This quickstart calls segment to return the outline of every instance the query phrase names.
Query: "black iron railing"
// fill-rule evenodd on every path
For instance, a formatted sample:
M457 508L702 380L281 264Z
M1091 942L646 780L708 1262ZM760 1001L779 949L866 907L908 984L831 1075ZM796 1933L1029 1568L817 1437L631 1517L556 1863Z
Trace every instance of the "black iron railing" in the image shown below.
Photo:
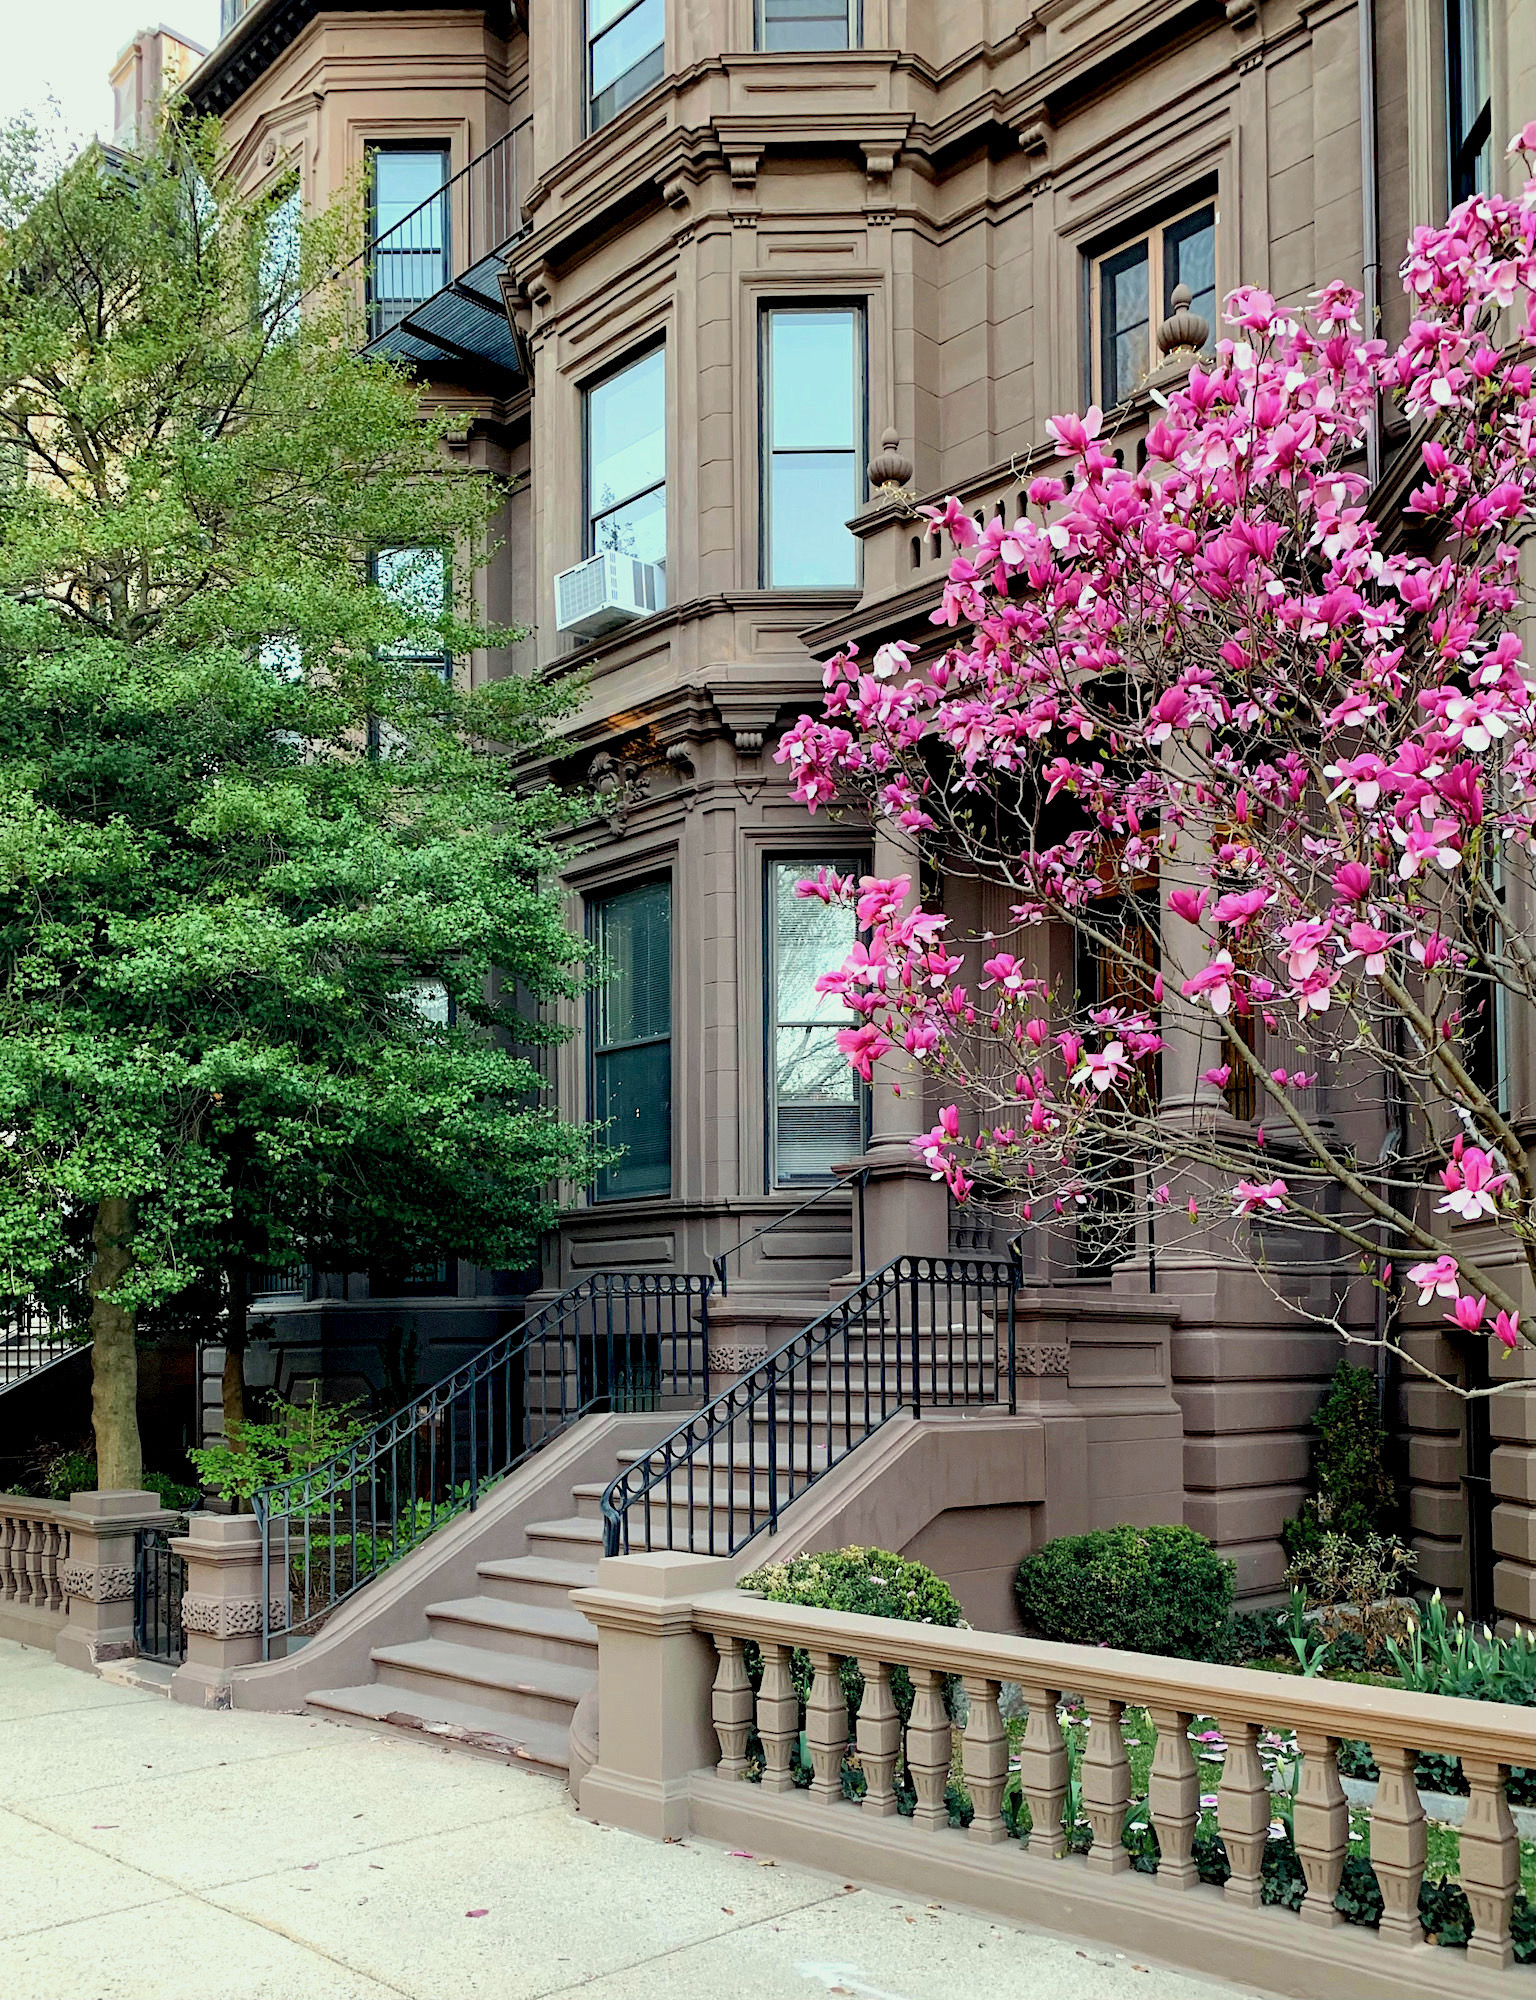
M1017 1264L1011 1259L900 1257L883 1267L615 1479L602 1497L605 1554L663 1548L715 1555L733 1554L764 1529L776 1531L782 1511L899 1411L987 1404L1017 1408L1014 1377Z
M312 1470L258 1490L251 1503L260 1528L263 1589L263 1656L269 1658L273 1639L310 1634L335 1607L458 1514L475 1509L483 1492L581 1417L592 1412L642 1411L705 1401L708 1393L708 1300L713 1278L693 1274L599 1273L583 1280L400 1411Z
M859 1167L822 1187L807 1199L739 1240L727 1250L713 1258L712 1262L722 1297L728 1296L728 1260L738 1255L749 1245L772 1234L793 1219L803 1214L830 1196L850 1187L856 1187L857 1256L861 1284L866 1277L865 1258L865 1198L869 1174L868 1168Z
M70 1338L37 1302L29 1300L18 1303L0 1315L0 1389L22 1380L75 1350L81 1343Z
M137 1653L142 1657L168 1664L179 1664L186 1656L186 1640L182 1620L182 1605L187 1573L186 1560L171 1547L171 1536L186 1534L185 1521L173 1529L149 1528L137 1530L134 1593L134 1636Z

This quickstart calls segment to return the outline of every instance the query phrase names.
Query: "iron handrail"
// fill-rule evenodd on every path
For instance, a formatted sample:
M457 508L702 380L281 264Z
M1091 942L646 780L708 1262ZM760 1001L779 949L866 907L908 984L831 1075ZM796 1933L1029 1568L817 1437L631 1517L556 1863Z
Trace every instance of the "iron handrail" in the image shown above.
M613 1479L601 1499L605 1555L660 1547L731 1556L765 1528L775 1533L783 1510L901 1410L1002 1403L1015 1413L1016 1313L1019 1265L1010 1259L896 1257ZM632 1533L631 1514L643 1510L643 1534ZM984 1321L991 1314L990 1360Z
M250 1499L261 1542L263 1657L269 1657L273 1639L312 1629L342 1602L460 1513L476 1511L481 1494L587 1413L660 1408L664 1399L704 1402L708 1396L708 1298L714 1279L694 1274L600 1272L582 1280L439 1382L313 1468L263 1486Z
M858 1249L860 1283L865 1282L865 1196L869 1175L868 1167L861 1166L816 1191L812 1196L749 1234L712 1259L722 1298L728 1296L727 1260L757 1240L773 1233L790 1220L812 1208L828 1196L857 1183Z

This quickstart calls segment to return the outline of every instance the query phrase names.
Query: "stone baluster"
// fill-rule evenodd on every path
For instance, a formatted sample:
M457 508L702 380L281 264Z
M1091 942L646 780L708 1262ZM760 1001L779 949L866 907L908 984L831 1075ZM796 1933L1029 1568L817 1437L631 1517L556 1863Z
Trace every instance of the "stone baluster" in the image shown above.
M1474 1931L1468 1946L1469 1961L1501 1970L1512 1964L1511 1915L1519 1880L1519 1841L1506 1796L1507 1764L1463 1754L1460 1762L1470 1790L1468 1810L1460 1835L1460 1877L1473 1915Z
M975 1808L967 1837L978 1844L995 1844L1007 1838L1000 1808L1008 1770L1008 1737L999 1712L1000 1683L988 1677L968 1674L963 1679L970 1707L962 1745L964 1781Z
M907 1731L907 1762L916 1793L915 1824L932 1830L948 1826L946 1791L952 1756L952 1729L945 1705L941 1673L931 1668L913 1667L910 1671L914 1689L914 1703Z
M1034 1855L1055 1860L1065 1852L1066 1838L1062 1823L1069 1768L1067 1751L1057 1712L1059 1690L1027 1685L1021 1689L1027 1706L1027 1722L1021 1750L1021 1788L1031 1811L1031 1828L1027 1851Z
M1228 1899L1244 1907L1258 1908L1261 1901L1262 1865L1271 1817L1271 1798L1257 1748L1258 1728L1251 1722L1221 1724L1228 1753L1218 1793L1218 1827L1226 1847L1231 1873L1224 1889Z
M746 1746L753 1718L753 1695L745 1661L744 1642L736 1637L716 1635L715 1643L720 1660L712 1692L712 1719L720 1747L718 1774L726 1778L738 1778L747 1768Z
M813 1683L807 1705L806 1730L813 1771L811 1798L827 1804L837 1803L842 1797L841 1769L848 1743L848 1707L840 1676L840 1659L825 1651L812 1651Z
M762 1783L765 1791L786 1792L793 1789L793 1754L799 1739L799 1701L791 1670L791 1651L786 1645L763 1643L763 1674L757 1703L759 1735L764 1746L765 1768Z
M1380 1773L1370 1821L1370 1857L1385 1902L1380 1927L1381 1938L1400 1944L1419 1944L1423 1935L1417 1907L1427 1856L1425 1820L1414 1777L1414 1750L1372 1743L1371 1749Z
M1088 1867L1097 1873L1115 1874L1129 1867L1129 1857L1123 1842L1124 1821L1130 1797L1130 1769L1122 1727L1123 1703L1107 1696L1093 1695L1086 1700L1090 1723L1081 1769L1084 1813L1093 1827L1093 1843L1088 1858Z
M1335 1927L1343 1921L1335 1903L1348 1850L1349 1830L1348 1805L1339 1777L1337 1765L1338 1740L1320 1731L1298 1730L1298 1743L1302 1761L1293 1814L1294 1841L1308 1887L1299 1912L1304 1922L1321 1927Z
M27 1600L35 1610L47 1609L48 1592L45 1574L45 1561L48 1523L35 1517L28 1525L27 1567L29 1587Z
M4 1513L0 1518L0 1604L14 1603L16 1596L16 1582L13 1553L17 1525L13 1516Z
M1158 1734L1148 1782L1149 1810L1160 1850L1156 1880L1161 1887L1182 1890L1194 1888L1199 1878L1191 1850L1199 1816L1199 1769L1187 1735L1192 1718L1190 1712L1156 1707L1150 1712Z
M41 1558L41 1578L44 1592L43 1607L52 1612L62 1611L64 1600L61 1571L67 1545L65 1531L57 1521L48 1521L41 1524L44 1531Z
M877 1660L861 1659L858 1666L865 1682L856 1725L858 1755L866 1780L862 1810L876 1817L889 1817L898 1811L893 1779L900 1753L901 1723L891 1690L889 1666Z

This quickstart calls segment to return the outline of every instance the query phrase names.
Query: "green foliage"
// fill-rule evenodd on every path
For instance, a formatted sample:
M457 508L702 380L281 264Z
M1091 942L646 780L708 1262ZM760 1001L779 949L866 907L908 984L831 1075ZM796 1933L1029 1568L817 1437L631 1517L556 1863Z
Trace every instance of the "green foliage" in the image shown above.
M462 416L424 417L414 386L390 365L361 357L355 286L328 279L357 243L358 204L306 221L292 255L277 257L270 202L244 196L224 173L217 127L184 123L123 164L91 150L57 174L22 127L0 132L0 447L23 471L0 489L0 1223L0 1294L49 1293L79 1279L99 1203L129 1203L126 1267L110 1293L122 1308L151 1310L223 1273L304 1258L325 1269L451 1253L494 1268L519 1264L552 1214L552 1189L591 1173L590 1140L554 1117L536 1059L555 1002L581 988L583 952L551 887L568 806L557 793L518 782L574 690L499 672L514 634L485 626L475 609L474 574L492 550L506 491L446 444ZM373 580L372 553L418 550L388 592Z
M57 1500L68 1500L75 1491L95 1491L98 1481L98 1471L95 1457L87 1451L77 1449L60 1452L46 1461L42 1470L42 1484L45 1497Z
M852 1546L837 1551L792 1557L789 1561L768 1565L741 1578L738 1588L756 1591L769 1600L953 1628L964 1624L960 1605L947 1584L928 1567L885 1550ZM914 1694L907 1669L897 1665L890 1676L893 1696L904 1723L910 1714ZM808 1651L794 1648L791 1667L803 1711L811 1687L812 1669ZM864 1685L855 1660L844 1661L841 1680L851 1706L856 1710ZM760 1681L761 1663L757 1647L748 1649L748 1665L755 1686ZM946 1698L953 1710L955 1684L953 1677L945 1677Z
M1377 1383L1373 1373L1341 1360L1328 1391L1311 1420L1317 1436L1313 1463L1318 1495L1304 1502L1300 1515L1282 1524L1282 1543L1291 1562L1312 1555L1327 1531L1361 1542L1370 1532L1385 1533L1393 1523L1397 1494L1386 1465L1388 1438L1380 1413Z
M1403 1686L1414 1691L1536 1707L1536 1635L1520 1627L1507 1638L1469 1624L1462 1613L1450 1619L1438 1589L1420 1615L1409 1618L1405 1644L1389 1639L1387 1649Z
M1266 1607L1256 1610L1235 1612L1231 1624L1228 1649L1229 1657L1239 1664L1271 1660L1286 1653L1289 1641L1287 1616L1272 1608Z
M1051 1640L1199 1659L1224 1658L1228 1649L1235 1571L1206 1538L1183 1526L1121 1526L1052 1540L1020 1563L1014 1587L1024 1626Z
M202 1498L201 1489L175 1480L165 1473L147 1472L142 1475L142 1486L157 1495L163 1507L179 1512L186 1512L197 1508Z
M247 1422L238 1426L232 1439L189 1452L203 1484L221 1498L247 1501L262 1487L312 1471L346 1448L370 1425L357 1404L325 1405L316 1398L304 1403L281 1406L273 1423ZM345 1479L327 1478L327 1493L348 1491ZM295 1516L302 1517L302 1507L294 1508Z

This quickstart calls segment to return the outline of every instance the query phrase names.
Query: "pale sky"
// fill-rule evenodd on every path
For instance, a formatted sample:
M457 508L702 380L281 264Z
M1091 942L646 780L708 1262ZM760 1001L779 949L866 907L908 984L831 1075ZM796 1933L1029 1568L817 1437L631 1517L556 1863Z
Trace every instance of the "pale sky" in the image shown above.
M47 122L47 98L57 98L64 130L76 144L94 135L110 136L113 109L106 77L119 51L142 28L162 25L207 48L217 39L219 0L0 0L0 12L4 17L4 58L0 62L0 123L26 110Z

